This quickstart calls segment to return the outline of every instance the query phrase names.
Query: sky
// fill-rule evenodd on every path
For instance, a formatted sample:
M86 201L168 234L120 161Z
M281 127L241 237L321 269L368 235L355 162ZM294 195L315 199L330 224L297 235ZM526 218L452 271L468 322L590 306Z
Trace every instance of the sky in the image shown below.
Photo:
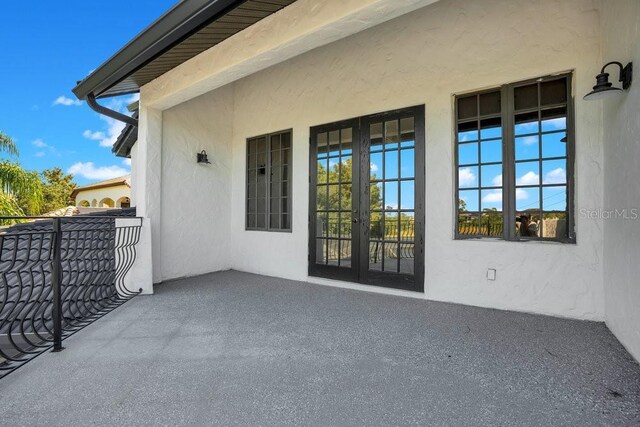
M56 167L73 174L79 185L128 174L130 169L128 162L111 153L111 145L124 125L93 112L85 103L77 100L71 90L76 83L100 65L173 5L177 0L86 0L22 1L0 1L0 15L3 19L0 31L0 130L12 138L20 150L19 163L28 170L41 170ZM135 97L127 96L101 101L105 105L122 111Z
M537 121L530 121L514 124L515 144L516 210L541 209L547 211L566 210L566 143L561 140L566 137L566 118L562 117ZM486 208L502 210L502 127L493 127L479 130L462 131L458 135L458 167L459 196L465 203L468 211L480 211ZM542 185L542 199L539 197Z

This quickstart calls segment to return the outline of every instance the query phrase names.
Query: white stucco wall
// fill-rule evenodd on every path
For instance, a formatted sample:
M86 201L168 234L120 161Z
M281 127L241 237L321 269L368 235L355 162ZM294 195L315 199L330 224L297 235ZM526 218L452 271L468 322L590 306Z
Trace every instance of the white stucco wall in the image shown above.
M604 319L602 221L577 219L578 244L453 241L454 189L452 94L575 69L576 117L576 214L580 208L602 205L603 195L602 111L597 104L581 102L581 95L588 92L601 65L598 0L483 0L477 1L443 0L434 4L276 65L201 97L165 111L161 118L144 116L146 98L158 105L163 86L157 82L142 89L142 127L157 135L158 120L163 120L161 160L154 158L150 170L161 170L162 190L145 196L149 211L156 193L161 200L160 226L155 233L161 237L161 251L154 250L154 281L228 268L301 280L307 278L308 210L308 150L309 126L419 104L426 104L426 263L425 298L491 307L598 320ZM245 138L293 127L293 233L245 232ZM203 61L189 61L171 76L183 80L200 71ZM200 170L195 163L195 152L207 148L214 165ZM497 268L497 281L487 282L486 269ZM181 204L165 200L173 195L181 195ZM154 190L153 180L147 178L143 187ZM222 219L229 202L230 215ZM145 148L152 156L156 148Z
M607 325L634 356L640 361L640 264L637 259L640 252L640 219L633 214L640 214L640 126L640 74L637 70L640 65L640 2L636 0L618 0L606 3L602 17L603 41L603 64L610 61L635 62L635 80L629 92L615 98L600 101L604 114L604 177L605 193L603 209L607 211L626 209L627 218L612 216L604 221L604 277ZM606 69L611 75L611 81L617 81L618 73L616 66Z
M225 87L163 112L162 153L161 229L160 278L164 279L195 275L229 268L231 181L231 155L233 87ZM206 149L211 165L196 164L196 153Z
M602 258L602 226L594 221L577 220L578 245L454 240L452 94L492 86L575 68L575 91L586 94L600 65L597 3L590 1L444 1L427 7L236 82L233 152L232 268L304 280L307 276L308 160L309 126L422 103L426 105L426 298L477 305L592 319L603 319ZM293 233L244 232L244 175L245 137L290 127L294 127ZM575 106L577 135L576 199L578 208L602 202L602 153L599 107L578 101ZM497 281L488 283L485 274L488 267L497 268Z
M130 164L131 170L130 174L131 176L131 186L130 190L131 196L130 198L131 202L131 206L136 206L137 202L136 193L136 187L135 183L137 182L138 170L141 166L137 163L138 144L134 144L131 149L130 153L131 165Z
M147 106L145 101L141 99L139 105L139 116L138 139L135 145L135 152L132 152L132 169L135 173L132 185L137 217L143 217L151 230L149 238L153 256L152 269L152 280L154 284L162 281L161 270L161 245L163 232L161 228L162 208L161 204L162 198L162 189L161 185L162 171L162 111ZM180 176L176 175L176 179Z

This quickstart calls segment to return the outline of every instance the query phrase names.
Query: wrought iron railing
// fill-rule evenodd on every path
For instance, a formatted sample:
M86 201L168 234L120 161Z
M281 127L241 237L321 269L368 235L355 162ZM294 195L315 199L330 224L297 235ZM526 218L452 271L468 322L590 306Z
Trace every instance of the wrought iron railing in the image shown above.
M130 289L125 285L125 277L132 267L136 258L136 248L141 236L142 218L128 218L120 223L115 216L78 216L53 218L11 218L11 220L30 221L0 228L0 378L48 349L62 350L62 340L124 303L141 291ZM7 216L0 219L7 222Z
M415 245L413 241L415 237L415 224L413 220L402 220L398 231L398 220L388 220L383 223L379 222L370 231L369 254L370 262L378 263L383 256L388 259L397 258L410 259L415 257ZM342 225L336 220L318 221L320 235L325 239L322 244L323 258L329 261L350 258L352 253L351 242L345 243L345 239L351 239L351 229Z
M461 235L475 235L495 237L503 237L503 224L500 222L490 223L492 222L486 222L478 224L470 222L460 222L458 225L458 233Z

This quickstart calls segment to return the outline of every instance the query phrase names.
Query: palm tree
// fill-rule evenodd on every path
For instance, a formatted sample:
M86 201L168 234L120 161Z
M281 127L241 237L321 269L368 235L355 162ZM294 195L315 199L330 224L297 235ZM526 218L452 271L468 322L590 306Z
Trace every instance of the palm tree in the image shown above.
M20 155L19 154L17 147L11 138L7 135L0 131L0 151L4 151L11 155L16 156Z
M16 162L5 159L0 160L0 215L5 216L18 216L39 214L43 200L42 183L38 174L24 169ZM0 132L0 152L5 152L11 156L18 156L18 150L12 139L4 133Z

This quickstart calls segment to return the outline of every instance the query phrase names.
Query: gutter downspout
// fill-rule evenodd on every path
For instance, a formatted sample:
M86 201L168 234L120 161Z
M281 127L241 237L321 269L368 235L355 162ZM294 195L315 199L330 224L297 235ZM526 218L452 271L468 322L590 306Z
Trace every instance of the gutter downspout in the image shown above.
M134 118L121 113L110 109L98 104L92 92L86 96L87 103L93 110L101 114L133 126L138 127L138 120Z

